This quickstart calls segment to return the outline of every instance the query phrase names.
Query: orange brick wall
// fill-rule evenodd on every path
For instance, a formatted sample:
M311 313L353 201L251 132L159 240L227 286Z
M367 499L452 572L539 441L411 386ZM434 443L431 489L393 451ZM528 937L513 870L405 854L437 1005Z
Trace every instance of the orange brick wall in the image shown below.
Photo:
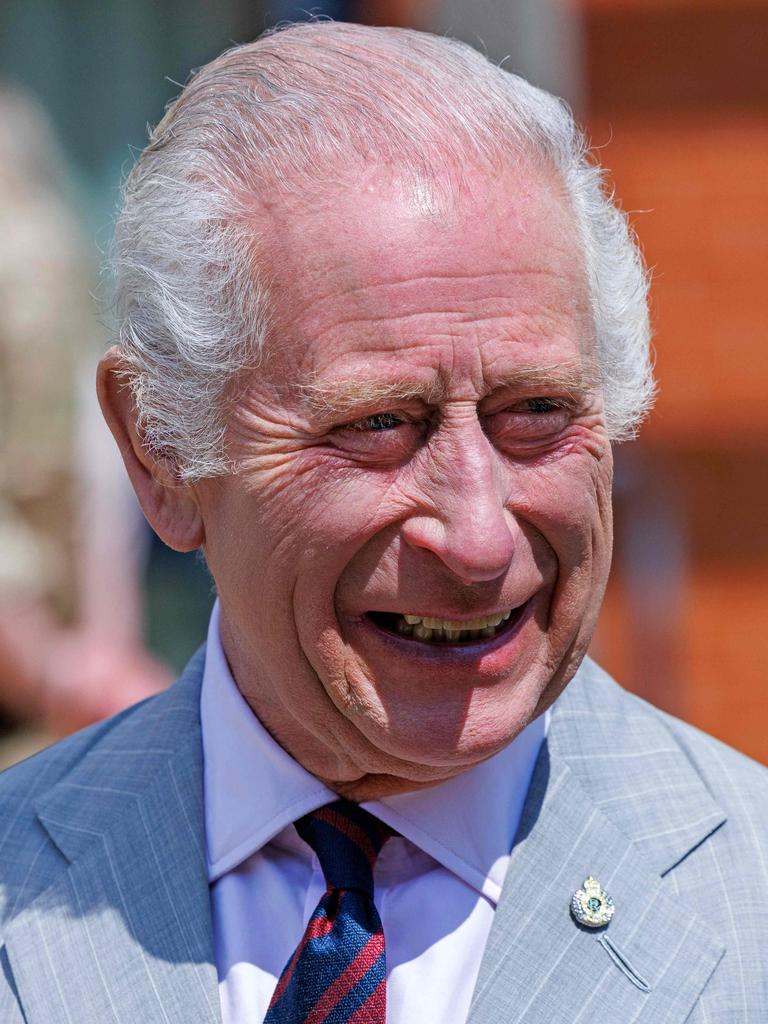
M635 689L761 760L768 760L768 456L768 74L768 3L676 3L591 0L584 2L589 131L611 173L625 209L629 210L654 274L653 301L660 399L636 452L617 453L630 481L624 497L619 489L617 564L595 648L603 661ZM675 578L660 559L656 608L632 578L639 562L625 556L643 525L644 495L657 492L663 505L674 491L670 507L680 538L680 564Z

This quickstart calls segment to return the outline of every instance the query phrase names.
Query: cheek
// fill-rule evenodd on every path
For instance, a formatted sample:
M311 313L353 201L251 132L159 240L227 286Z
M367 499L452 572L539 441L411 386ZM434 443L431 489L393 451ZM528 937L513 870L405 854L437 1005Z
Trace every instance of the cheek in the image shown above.
M570 577L596 580L607 574L612 540L611 483L612 479L610 449L604 457L597 459L590 455L573 456L536 467L519 467L515 470L510 508L539 536L535 548L552 551L557 559L559 579Z
M612 475L610 453L609 449L603 457L596 458L590 454L580 453L544 461L539 465L527 467L523 464L516 471L514 484L524 496L523 505L527 504L533 515L541 515L554 525L570 532L586 531L606 520L610 522L610 503Z
M403 518L412 508L416 499L410 463L380 468L344 462L328 456L313 459L310 465L302 466L302 485L299 493L293 496L299 508L303 531L336 540L345 537L369 537L383 526Z
M339 465L338 460L306 452L276 468L260 472L252 468L246 486L223 518L227 525L217 530L218 547L227 549L230 565L242 572L246 560L266 586L290 590L299 578L303 578L302 591L309 580L316 591L319 584L330 590L345 566L371 537L405 514L406 502L398 488L398 472Z

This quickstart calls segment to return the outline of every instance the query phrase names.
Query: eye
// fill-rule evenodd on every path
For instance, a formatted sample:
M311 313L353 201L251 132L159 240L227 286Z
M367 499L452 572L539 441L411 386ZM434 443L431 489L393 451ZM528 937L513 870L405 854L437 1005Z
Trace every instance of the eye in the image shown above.
M547 397L537 397L528 399L516 406L510 411L521 412L525 412L537 414L542 414L554 412L561 409L562 405L555 400Z
M401 425L404 421L399 417L392 413L384 412L371 415L349 425L349 429L360 431L386 431L391 430Z
M498 447L509 452L530 450L545 444L551 444L567 427L573 414L567 402L558 397L535 396L521 400L485 418L485 430Z
M401 461L414 453L423 441L425 432L425 422L414 415L400 411L374 413L334 429L328 436L330 443L337 449L352 457L381 464Z

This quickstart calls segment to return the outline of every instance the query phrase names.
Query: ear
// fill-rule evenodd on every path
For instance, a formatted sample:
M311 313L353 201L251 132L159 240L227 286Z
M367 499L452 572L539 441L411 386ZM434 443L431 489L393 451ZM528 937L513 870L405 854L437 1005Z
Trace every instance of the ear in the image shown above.
M191 551L203 545L205 537L202 519L193 485L182 482L174 466L168 461L150 452L147 448L138 425L136 407L126 376L127 365L118 348L113 346L100 361L97 372L97 393L102 412L118 446L132 484L147 520L162 540L170 547L178 551Z

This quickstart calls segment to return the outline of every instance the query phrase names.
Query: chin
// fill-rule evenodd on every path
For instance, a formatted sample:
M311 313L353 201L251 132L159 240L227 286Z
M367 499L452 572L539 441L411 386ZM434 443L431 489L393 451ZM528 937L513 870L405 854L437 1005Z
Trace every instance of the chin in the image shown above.
M410 715L402 722L393 717L383 726L370 721L358 721L355 726L364 735L368 751L359 763L369 775L386 774L409 782L405 788L433 785L470 768L493 756L510 743L536 715L536 699L520 704L519 700L483 701L483 707L462 707L457 715L446 714L446 709L428 709L421 715Z

